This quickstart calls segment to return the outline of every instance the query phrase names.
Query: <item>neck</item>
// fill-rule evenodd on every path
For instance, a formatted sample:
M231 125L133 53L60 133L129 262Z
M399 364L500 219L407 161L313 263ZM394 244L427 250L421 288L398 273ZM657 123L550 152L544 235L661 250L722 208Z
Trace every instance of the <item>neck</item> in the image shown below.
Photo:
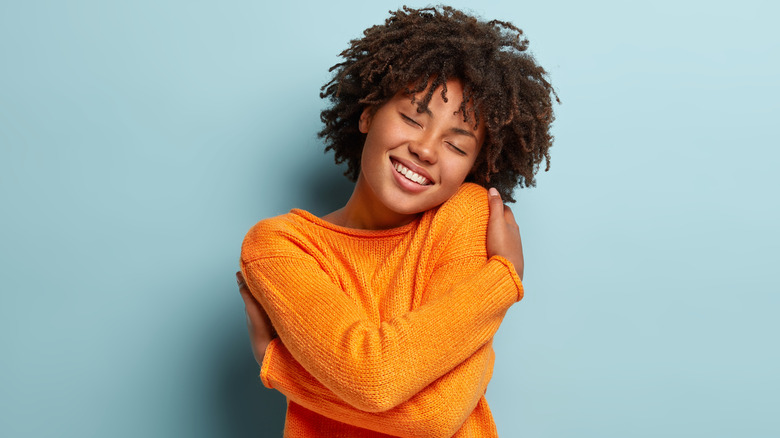
M365 181L361 173L350 198L345 206L323 217L323 219L340 226L357 229L377 230L397 228L412 222L418 215L411 215L394 212L378 201L372 190Z

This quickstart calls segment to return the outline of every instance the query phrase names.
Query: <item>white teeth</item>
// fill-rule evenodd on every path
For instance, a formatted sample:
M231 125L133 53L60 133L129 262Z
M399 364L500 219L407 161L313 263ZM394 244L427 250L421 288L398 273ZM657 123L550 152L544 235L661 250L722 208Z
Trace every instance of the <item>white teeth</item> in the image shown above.
M426 185L430 183L428 179L412 171L401 164L395 161L394 166L397 171L403 175L408 179L421 185Z

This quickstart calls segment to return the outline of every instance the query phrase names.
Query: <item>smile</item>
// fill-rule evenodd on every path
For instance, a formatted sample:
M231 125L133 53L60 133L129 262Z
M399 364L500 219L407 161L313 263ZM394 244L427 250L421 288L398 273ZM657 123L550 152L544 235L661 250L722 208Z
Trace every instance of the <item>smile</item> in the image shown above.
M423 176L414 172L396 161L393 161L393 164L396 171L402 175L407 179L420 185L429 185L433 183Z

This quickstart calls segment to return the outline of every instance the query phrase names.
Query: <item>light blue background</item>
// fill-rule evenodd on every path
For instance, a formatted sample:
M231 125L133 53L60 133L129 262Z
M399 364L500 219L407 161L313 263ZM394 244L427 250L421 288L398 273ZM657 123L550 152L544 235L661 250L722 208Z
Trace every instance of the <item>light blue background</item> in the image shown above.
M342 48L401 3L353 1L269 3L245 1L3 2L0 8L0 435L6 437L139 437L280 436L284 399L261 387L244 332L243 310L233 277L243 234L258 220L300 206L321 214L337 207L350 190L316 139L322 105L317 94ZM779 8L769 1L543 2L487 1L480 4L455 2L485 17L506 19L522 27L560 95L551 172L540 175L538 188L518 191L519 201L513 208L524 235L527 297L509 313L495 341L497 361L488 397L502 437L780 437L778 289L774 275L780 250L776 169L779 165L780 37L776 30Z

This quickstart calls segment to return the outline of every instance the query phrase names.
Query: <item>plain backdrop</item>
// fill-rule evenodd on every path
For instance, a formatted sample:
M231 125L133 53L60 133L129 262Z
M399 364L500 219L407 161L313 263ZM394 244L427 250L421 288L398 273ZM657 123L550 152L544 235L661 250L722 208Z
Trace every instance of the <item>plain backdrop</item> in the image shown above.
M341 206L351 189L316 137L322 103L317 94L347 42L403 4L386 1L133 1L0 1L0 435L6 437L240 437L281 436L285 398L262 386L248 345L242 305L234 281L242 235L257 221L300 206L320 215ZM517 191L514 212L521 226L526 256L526 298L511 309L495 340L497 363L487 396L502 437L779 437L780 375L777 268L780 249L778 200L780 54L775 1L539 2L488 0L452 3L487 18L509 20L522 28L564 103L556 107L551 171L539 175L537 188Z

